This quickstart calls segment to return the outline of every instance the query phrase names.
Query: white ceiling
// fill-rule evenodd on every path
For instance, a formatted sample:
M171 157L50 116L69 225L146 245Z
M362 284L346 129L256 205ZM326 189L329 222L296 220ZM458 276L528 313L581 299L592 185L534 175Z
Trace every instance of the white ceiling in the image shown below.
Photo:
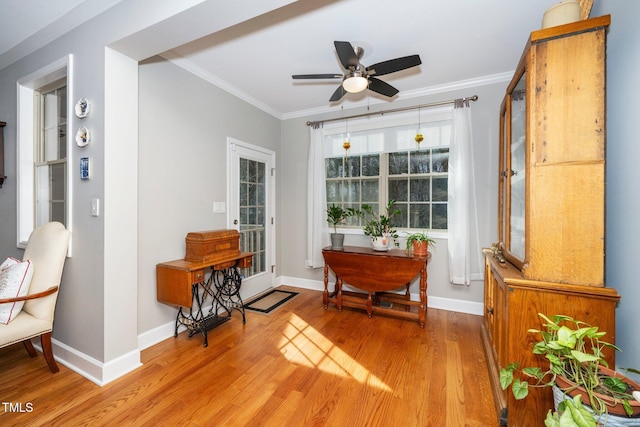
M450 88L459 88L502 78L514 70L530 31L539 29L544 11L558 0L300 0L287 6L163 53L164 57L243 98L276 116L283 118L367 103L389 103L389 99L367 91L360 94L349 94L338 103L328 103L340 80L292 81L291 74L326 73L342 73L333 45L333 40L343 40L364 48L365 52L361 62L365 65L407 55L420 54L422 66L380 77L401 91L394 99L402 99ZM0 0L0 57L25 40L47 32L53 37L52 27L61 27L57 31L67 31L108 8L121 0Z

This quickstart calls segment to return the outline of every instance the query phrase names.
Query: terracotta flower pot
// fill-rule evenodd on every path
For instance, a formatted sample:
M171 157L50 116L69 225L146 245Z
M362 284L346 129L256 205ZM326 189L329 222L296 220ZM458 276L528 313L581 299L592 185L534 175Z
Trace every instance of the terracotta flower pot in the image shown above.
M428 242L424 241L422 242L418 241L414 241L412 242L413 246L413 253L415 256L419 256L423 257L427 255L428 249Z
M556 382L557 386L570 396L581 395L583 403L590 405L589 401L589 397L586 390L582 386L578 386L561 376L556 376ZM623 406L622 402L616 402L610 397L600 393L594 393L607 404L607 413L623 416L627 416ZM618 372L602 366L599 367L601 373L608 376L620 378L636 390L640 390L640 385L634 381ZM633 410L633 417L640 415L640 403L632 398L628 400Z

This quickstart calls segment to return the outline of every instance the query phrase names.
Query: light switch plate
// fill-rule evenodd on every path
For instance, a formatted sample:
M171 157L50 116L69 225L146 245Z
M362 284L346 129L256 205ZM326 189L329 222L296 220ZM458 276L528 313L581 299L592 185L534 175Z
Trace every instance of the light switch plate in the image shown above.
M99 204L100 206L99 199L97 198L92 198L91 201L91 216L96 217L100 216L99 215Z
M213 212L216 213L225 213L226 211L226 203L224 202L213 202Z

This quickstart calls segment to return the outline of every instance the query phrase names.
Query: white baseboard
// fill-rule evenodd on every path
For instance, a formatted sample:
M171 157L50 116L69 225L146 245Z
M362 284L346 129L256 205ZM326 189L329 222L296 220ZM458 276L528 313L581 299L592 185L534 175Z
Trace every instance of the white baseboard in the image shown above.
M431 308L482 316L484 312L484 305L483 303L432 296L428 296L427 301L427 306ZM316 280L302 279L285 276L281 276L276 279L276 286L287 285L311 290L324 291L324 282ZM411 298L415 300L419 300L419 294L412 294ZM345 285L345 290L359 291L346 285Z
M474 315L483 316L484 312L484 303L473 302L464 300L460 300L448 298L429 296L427 306L431 308L457 312Z
M136 369L142 365L140 361L140 350L137 349L106 363L101 362L59 341L52 339L52 348L56 362L63 365L98 385L102 386ZM36 339L33 342L35 348L42 352L40 341Z
M175 319L169 322L162 325L151 330L138 335L138 348L141 350L148 348L170 337L174 337L175 325ZM182 331L179 327L179 332Z

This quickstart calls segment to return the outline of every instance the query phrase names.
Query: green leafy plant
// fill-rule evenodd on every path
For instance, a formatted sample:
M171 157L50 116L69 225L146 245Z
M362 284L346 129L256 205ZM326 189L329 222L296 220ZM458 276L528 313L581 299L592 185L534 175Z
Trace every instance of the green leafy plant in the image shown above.
M414 242L427 242L428 247L433 248L435 247L436 241L428 235L426 231L424 232L418 232L412 233L407 235L406 240L406 250L409 251L412 249Z
M334 233L338 234L337 233L337 226L342 223L348 218L354 215L355 211L350 208L345 210L343 207L333 204L327 209L327 222L332 225L334 229Z
M533 353L543 355L549 363L549 368L545 371L537 367L526 367L518 370L518 363L512 363L500 370L500 383L503 390L511 387L515 399L523 399L529 394L529 387L549 387L555 385L557 377L564 377L571 383L584 388L588 397L588 403L596 415L607 414L607 402L600 396L606 396L616 403L622 403L628 416L632 414L632 408L629 402L634 399L632 392L621 378L604 373L601 367L608 367L603 351L608 348L619 351L618 347L601 339L606 333L591 325L564 315L556 315L551 319L540 313L538 314L544 320L543 330L529 329L530 333L538 334L542 339L533 346ZM523 379L513 376L516 370L521 371ZM636 369L626 369L630 372L639 373Z
M593 416L586 408L583 404L580 395L575 395L572 400L565 400L558 405L558 411L553 412L549 409L545 422L545 427L596 427L596 422Z
M364 223L363 231L365 235L376 237L388 236L389 237L398 238L398 234L393 225L392 221L394 217L401 214L401 210L395 209L395 201L391 199L388 203L384 214L376 214L371 206L367 204L363 204L360 210L355 210L353 214L360 217L363 219Z

